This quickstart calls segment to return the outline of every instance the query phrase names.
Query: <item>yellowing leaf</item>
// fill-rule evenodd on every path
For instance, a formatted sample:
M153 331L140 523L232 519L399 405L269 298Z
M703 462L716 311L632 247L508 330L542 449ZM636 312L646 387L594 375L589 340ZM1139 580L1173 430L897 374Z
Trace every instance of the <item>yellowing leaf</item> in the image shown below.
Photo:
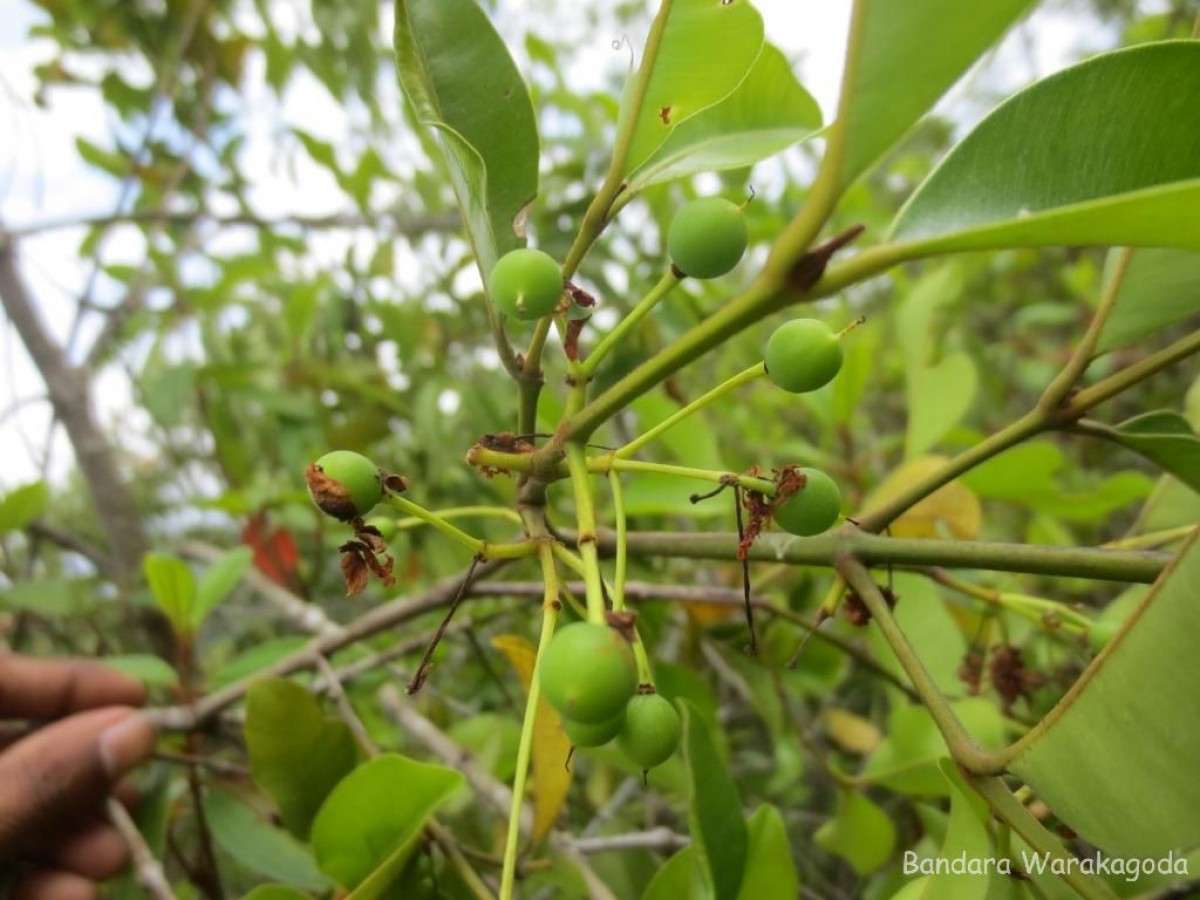
M957 481L952 481L917 503L891 524L889 532L893 537L920 538L951 537L962 540L973 540L978 536L982 521L982 510L979 500L969 488ZM948 462L943 456L930 455L912 459L893 471L871 494L864 505L865 515L937 472Z
M832 740L841 748L854 754L870 754L882 739L881 732L875 724L864 718L837 707L824 707L821 712L821 718Z
M565 801L570 786L571 774L565 764L572 745L562 730L558 713L543 699L539 698L535 715L532 757L534 804L534 821L533 840L537 841L548 832L553 825ZM500 635L492 639L493 646L507 657L528 693L532 679L536 657L536 649L526 638L516 635Z

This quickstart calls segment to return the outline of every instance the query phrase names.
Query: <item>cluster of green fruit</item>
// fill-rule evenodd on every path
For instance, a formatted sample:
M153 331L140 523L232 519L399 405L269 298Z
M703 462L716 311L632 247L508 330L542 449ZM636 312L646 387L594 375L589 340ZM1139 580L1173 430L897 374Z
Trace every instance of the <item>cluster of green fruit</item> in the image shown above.
M682 731L680 717L672 704L654 690L652 685L639 683L636 661L628 640L617 630L601 623L577 622L561 628L546 647L539 665L539 683L544 697L560 714L564 731L575 747L599 747L614 739L629 760L645 771L654 768L667 760L678 747Z

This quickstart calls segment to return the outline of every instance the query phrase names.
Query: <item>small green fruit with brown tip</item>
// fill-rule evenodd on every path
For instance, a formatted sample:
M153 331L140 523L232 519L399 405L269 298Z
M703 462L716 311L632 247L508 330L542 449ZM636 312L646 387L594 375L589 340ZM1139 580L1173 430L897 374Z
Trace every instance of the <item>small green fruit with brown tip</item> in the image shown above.
M797 471L806 478L804 487L792 494L772 511L774 519L783 529L794 535L805 537L817 535L829 529L837 521L841 506L841 495L836 483L825 472L812 468L801 468Z
M597 725L618 717L636 691L638 682L636 662L630 644L620 633L604 624L588 622L576 622L563 627L553 637L543 653L539 666L539 682L544 696L563 718L587 725Z
M626 707L624 722L618 737L619 746L629 759L645 771L664 763L678 748L682 734L682 725L679 714L671 703L658 693L639 694L631 699Z
M488 292L494 303L508 316L525 321L537 320L551 313L559 303L564 290L563 276L558 263L543 251L527 248L522 248L508 252L497 261L488 278Z
M306 472L306 479L311 497L322 511L339 520L348 521L367 515L382 499L383 483L379 468L368 458L356 452L345 450L336 450L325 454L309 466Z
M843 364L843 353L839 337L825 323L815 319L796 319L783 324L772 333L765 348L764 359L767 375L774 384L792 393L805 393L821 388L836 376Z
M387 516L373 516L364 523L379 532L380 537L385 541L390 542L395 536L397 531L395 518Z

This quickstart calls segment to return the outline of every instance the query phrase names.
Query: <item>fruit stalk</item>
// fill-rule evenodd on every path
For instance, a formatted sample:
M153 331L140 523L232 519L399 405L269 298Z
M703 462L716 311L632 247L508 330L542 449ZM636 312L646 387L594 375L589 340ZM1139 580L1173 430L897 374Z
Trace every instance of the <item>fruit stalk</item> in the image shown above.
M683 280L673 268L668 270L656 284L599 343L583 362L581 368L583 374L590 378L595 372L599 364L655 307L672 290Z

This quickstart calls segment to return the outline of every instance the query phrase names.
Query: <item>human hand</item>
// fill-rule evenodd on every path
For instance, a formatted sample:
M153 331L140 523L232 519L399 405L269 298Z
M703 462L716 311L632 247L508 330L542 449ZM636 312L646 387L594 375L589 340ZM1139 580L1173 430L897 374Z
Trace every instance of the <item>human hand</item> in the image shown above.
M137 680L96 663L78 660L41 660L0 653L0 868L15 862L17 872L11 900L91 900L99 895L98 883L118 874L128 863L129 851L122 837L107 821L103 805L121 778L153 753L156 735L151 724L131 708L144 703L145 690ZM31 720L45 724L25 736L5 735L6 720Z

